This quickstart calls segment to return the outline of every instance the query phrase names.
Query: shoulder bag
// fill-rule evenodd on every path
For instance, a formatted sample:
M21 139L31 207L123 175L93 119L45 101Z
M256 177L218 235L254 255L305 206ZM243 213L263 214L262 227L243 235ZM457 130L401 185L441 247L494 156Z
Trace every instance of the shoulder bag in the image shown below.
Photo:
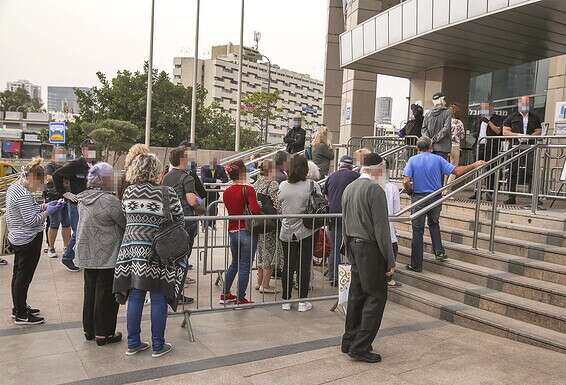
M251 219L246 221L246 230L252 234L256 235L269 233L275 231L277 227L276 219ZM264 193L256 193L256 198L261 209L261 214L268 215L272 215L277 214L272 200L268 193L269 185ZM244 206L244 215L252 215L249 209L247 201L247 188L245 185L242 190Z
M329 210L328 204L326 198L314 188L314 183L311 179L310 184L310 192L305 213L306 214L328 214ZM311 229L317 229L323 227L325 224L326 218L303 218L303 223L306 228Z

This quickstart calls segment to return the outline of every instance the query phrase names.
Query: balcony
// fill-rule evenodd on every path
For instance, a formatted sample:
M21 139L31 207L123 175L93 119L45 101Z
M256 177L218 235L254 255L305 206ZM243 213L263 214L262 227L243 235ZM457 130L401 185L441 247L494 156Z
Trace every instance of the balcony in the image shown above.
M544 58L566 54L566 1L562 0L408 0L369 19L340 36L340 61L342 67L376 73L410 78L416 73L439 66L453 66L470 70L477 73L483 73Z

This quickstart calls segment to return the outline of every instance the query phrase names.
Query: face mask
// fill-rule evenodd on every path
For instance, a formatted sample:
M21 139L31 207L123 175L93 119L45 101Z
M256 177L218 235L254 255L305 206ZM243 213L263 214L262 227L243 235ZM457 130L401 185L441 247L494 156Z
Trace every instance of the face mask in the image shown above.
M529 113L530 109L530 106L528 105L521 105L519 108L520 112L523 113Z
M94 160L95 158L96 160L96 151L94 150L89 150L88 153L88 159Z
M490 111L488 110L480 110L480 116L487 117L491 116L490 115Z
M66 155L64 154L59 154L55 155L55 160L58 162L62 162L66 161Z

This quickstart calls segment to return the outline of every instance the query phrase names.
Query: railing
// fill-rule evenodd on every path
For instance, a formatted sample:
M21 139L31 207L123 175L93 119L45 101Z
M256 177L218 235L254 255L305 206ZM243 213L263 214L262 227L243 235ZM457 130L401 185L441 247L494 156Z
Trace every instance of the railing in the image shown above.
M259 146L247 151L234 154L219 160L219 164L224 165L228 164L229 162L234 161L240 159L245 160L243 159L248 159L252 156L265 151L272 148L277 148L278 150L282 150L285 148L282 144L278 143L276 144L268 144Z

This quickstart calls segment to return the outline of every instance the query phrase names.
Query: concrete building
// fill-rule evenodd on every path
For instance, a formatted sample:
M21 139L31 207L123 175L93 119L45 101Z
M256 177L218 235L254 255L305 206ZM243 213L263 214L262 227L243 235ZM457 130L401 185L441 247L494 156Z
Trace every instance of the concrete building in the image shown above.
M315 130L322 122L322 114L323 82L307 75L280 68L276 65L272 65L270 87L272 91L279 91L280 99L275 107L277 117L269 121L268 136L270 142L280 142L290 125L291 118L299 113L303 116L306 130ZM230 43L226 45L211 47L211 58L198 60L198 82L208 90L206 105L216 103L236 119L237 106L238 53L240 47ZM268 90L268 64L261 61L261 56L255 51L246 48L244 52L242 94ZM192 86L193 79L194 57L175 57L174 61L173 78L174 83L186 86ZM260 130L257 122L253 122L250 116L242 115L242 122L245 127Z
M378 97L376 101L375 116L375 125L391 125L392 121L392 113L393 97Z
M48 86L47 103L47 110L51 113L64 113L74 115L80 114L80 110L75 92L75 89L79 89L83 91L87 91L91 88L83 87L70 87Z
M22 88L26 90L31 97L34 98L41 99L41 86L33 84L27 80L16 80L18 81L7 82L6 90L13 91L17 90L18 88Z

